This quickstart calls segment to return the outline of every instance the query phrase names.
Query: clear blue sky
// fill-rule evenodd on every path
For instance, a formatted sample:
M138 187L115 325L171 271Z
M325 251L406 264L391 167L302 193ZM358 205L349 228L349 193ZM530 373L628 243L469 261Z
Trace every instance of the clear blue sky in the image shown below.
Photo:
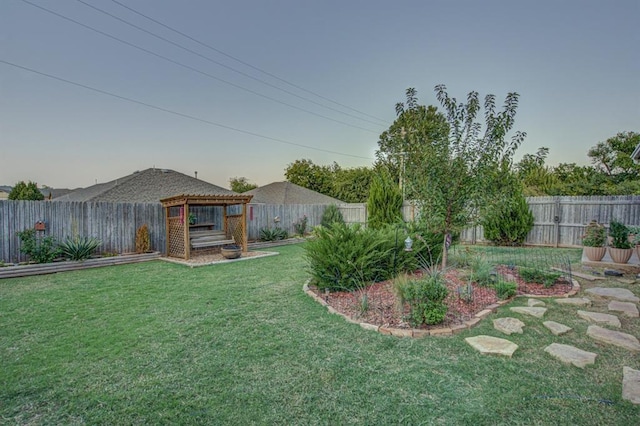
M185 38L109 0L82 0L208 57L202 58L137 30L74 0L27 0L199 71L194 71L133 48L27 4L21 0L0 0L0 60L210 122L197 121L118 99L0 63L0 184L11 185L25 179L55 187L82 187L114 179L148 167L170 168L227 187L229 178L241 175L260 185L284 179L284 168L297 159L307 158L318 164L338 163L345 168L372 164L379 134L395 119L394 104L404 100L405 88L416 87L421 103L438 105L432 90L436 84L446 84L450 95L462 100L470 90L495 94L500 102L510 90L521 95L515 128L529 133L516 158L545 146L551 149L548 163L573 162L588 165L587 149L621 131L640 131L640 1L443 1L383 1L375 0L303 1L117 0L126 5L223 52L299 86L379 119L383 122L304 92ZM351 116L310 103L214 64L211 59L321 104L343 111ZM351 127L273 101L214 79L221 79L280 101L357 127ZM328 152L282 143L210 124L215 123Z

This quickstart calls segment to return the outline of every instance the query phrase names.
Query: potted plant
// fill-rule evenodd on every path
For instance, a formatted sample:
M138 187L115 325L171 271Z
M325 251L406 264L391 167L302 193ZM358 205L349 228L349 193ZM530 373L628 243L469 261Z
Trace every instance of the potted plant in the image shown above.
M609 232L611 239L611 247L609 247L609 253L612 259L615 263L626 264L633 253L631 242L629 240L630 231L628 227L620 222L613 220L610 223Z
M606 228L595 220L592 220L586 227L582 242L584 247L584 253L590 261L601 261L606 253L606 247L607 235Z

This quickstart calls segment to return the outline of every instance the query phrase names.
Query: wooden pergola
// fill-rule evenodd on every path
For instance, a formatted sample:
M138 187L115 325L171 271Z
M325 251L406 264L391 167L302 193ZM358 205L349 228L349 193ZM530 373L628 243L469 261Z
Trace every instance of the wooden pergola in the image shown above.
M192 249L190 228L208 226L213 228L213 224L189 225L189 209L193 206L223 207L223 229L217 232L223 233L225 239L224 243L232 241L237 245L241 246L243 252L247 252L247 238L246 221L247 205L253 197L252 195L232 194L230 195L179 195L166 198L160 200L165 211L166 225L166 251L168 256L190 259ZM242 214L228 214L228 207L233 206L242 205ZM213 240L209 245L213 247L219 245Z

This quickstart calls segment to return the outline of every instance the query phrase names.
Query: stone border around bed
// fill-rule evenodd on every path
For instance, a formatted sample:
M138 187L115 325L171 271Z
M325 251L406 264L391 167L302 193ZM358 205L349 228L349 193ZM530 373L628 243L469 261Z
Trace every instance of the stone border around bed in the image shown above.
M378 332L385 335L390 335L398 337L406 337L419 338L429 336L450 336L471 328L475 326L484 318L497 311L499 307L512 301L513 299L502 300L488 306L483 310L479 312L470 320L466 320L461 324L456 325L449 327L439 327L427 330L423 329L403 329L391 327L379 326L359 321L347 315L337 311L324 300L313 292L309 287L310 279L303 284L303 291L314 300L327 308L328 312L342 317L348 322L359 325L364 329ZM580 284L574 279L572 279L572 289L567 293L563 295L551 295L547 296L533 295L528 294L515 296L516 297L539 298L565 298L575 296L580 290Z

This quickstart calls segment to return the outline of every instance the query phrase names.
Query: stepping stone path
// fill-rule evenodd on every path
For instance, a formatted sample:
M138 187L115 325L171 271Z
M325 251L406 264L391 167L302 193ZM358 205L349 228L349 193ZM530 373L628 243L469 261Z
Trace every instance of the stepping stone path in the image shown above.
M623 369L623 383L622 398L629 401L634 404L640 404L640 371L625 366Z
M596 287L584 291L600 298L611 299L607 309L612 312L620 312L631 319L640 317L637 305L640 299L627 289ZM587 335L598 342L618 346L633 352L640 352L640 343L635 336L619 331L610 330L596 325L590 325L587 330ZM543 350L563 362L581 368L594 363L597 355L569 345L553 343ZM483 354L495 354L511 357L519 346L509 340L482 335L466 338L467 343ZM624 366L623 371L623 385L622 398L640 406L640 371ZM593 323L599 323L618 328L622 327L620 320L616 315L578 310L577 315L581 318ZM531 298L526 301L528 306L510 307L512 312L533 316L537 318L542 318L547 310L545 303L539 300ZM523 333L524 323L516 318L505 317L493 320L495 329L509 335L513 333ZM592 300L584 296L574 298L558 298L553 300L558 304L580 307L587 307L592 305ZM573 329L565 325L552 321L544 321L543 325L555 336L563 335Z
M609 311L622 312L626 316L632 318L639 318L640 314L636 304L629 302L622 302L614 300L609 303L608 308Z
M546 321L542 323L546 328L550 330L554 335L558 336L566 333L573 329L563 324L552 321Z
M522 328L526 324L518 319L509 317L504 317L493 320L493 324L495 329L504 333L504 334L511 335L512 333L516 333L523 334Z
M491 354L512 357L513 354L518 347L516 344L507 340L490 336L482 335L466 338L465 341L483 354Z
M592 323L603 323L610 326L614 327L621 328L621 323L617 316L608 314L592 312L578 310L577 313L579 317L588 321Z
M622 332L610 330L594 325L590 325L587 330L587 335L600 342L610 344L624 348L634 352L640 352L640 343L636 337Z
M580 306L590 306L592 305L592 301L590 299L586 298L558 298L560 299L555 299L555 302L559 304L569 305Z
M629 290L621 288L612 288L594 287L586 290L587 293L595 295L600 297L613 299L621 301L631 302L636 303L640 302L640 298L636 296Z
M534 317L538 318L542 318L546 312L548 308L538 307L511 307L510 310L517 313L534 316Z
M585 351L569 345L554 343L545 348L544 351L548 353L566 364L571 364L577 367L582 368L590 364L594 364L597 354Z

